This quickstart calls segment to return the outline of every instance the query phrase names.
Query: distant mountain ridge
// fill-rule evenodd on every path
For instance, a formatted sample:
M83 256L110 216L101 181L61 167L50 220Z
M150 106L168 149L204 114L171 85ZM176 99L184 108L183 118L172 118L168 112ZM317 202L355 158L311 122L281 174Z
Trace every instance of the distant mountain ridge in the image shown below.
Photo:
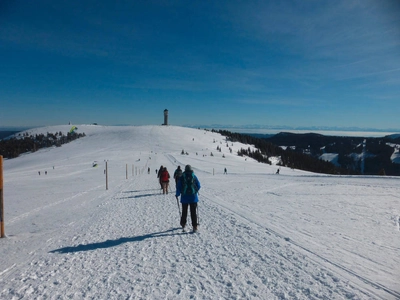
M298 126L276 125L272 125L250 124L245 125L219 124L204 124L200 125L199 124L195 125L183 125L184 127L195 128L202 128L218 130L228 130L233 132L237 132L245 134L248 132L256 133L255 130L259 130L258 134L263 130L272 130L277 132L286 131L300 131L317 132L321 131L332 132L357 132L361 133L374 132L378 133L393 132L398 132L400 129L389 128L381 129L377 128L365 127L352 127L330 126Z
M397 139L399 139L400 138L400 134L394 134L386 136L386 138Z
M400 145L400 134L395 134L379 138L351 137L329 136L314 133L300 134L282 132L274 136L263 138L267 141L279 146L290 147L295 152L309 155L316 158L324 159L330 157L335 160L335 164L343 168L356 171L366 175L387 175L400 176L400 166L398 156Z
M19 131L3 130L5 131L0 131L0 140L2 140L3 139L11 136L21 131Z
M249 143L254 143L261 149L264 155L271 156L279 155L282 165L301 169L319 173L336 174L352 174L400 176L400 134L393 134L378 138L364 137L334 136L315 133L303 133L281 132L275 135L265 134L243 134L256 140L249 139ZM231 134L221 130L222 134L227 134L234 138L238 138L239 133ZM323 165L318 162L322 160L331 163L332 165ZM283 151L275 150L272 146L280 147ZM268 144L257 142L258 138Z

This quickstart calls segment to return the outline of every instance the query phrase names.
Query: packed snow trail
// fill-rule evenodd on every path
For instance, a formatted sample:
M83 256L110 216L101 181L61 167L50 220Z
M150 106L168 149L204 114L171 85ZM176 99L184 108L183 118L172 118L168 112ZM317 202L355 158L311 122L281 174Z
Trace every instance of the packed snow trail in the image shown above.
M102 195L92 201L92 210L88 218L61 229L56 238L31 255L30 260L0 282L3 287L0 293L1 299L56 299L60 298L81 299L144 299L150 297L156 299L215 299L215 295L225 299L312 299L375 298L370 294L366 294L328 270L320 267L305 255L293 250L289 243L283 242L227 212L204 197L199 204L200 234L182 233L179 225L179 213L174 194L162 195L154 175L145 174L127 181L114 195Z
M5 162L6 239L0 239L0 299L160 299L386 299L399 299L398 281L399 219L400 187L398 178L382 177L324 176L281 167L281 175L275 175L276 167L258 163L235 154L241 148L253 147L236 143L228 143L233 149L232 155L223 136L205 131L169 126L119 127L83 126L86 137L62 147L42 150ZM162 195L154 172L162 163L172 173L178 164L182 166L190 163L201 183L199 210L200 230L198 234L182 233L179 224L179 211L174 194ZM105 175L102 168L108 161L109 189L105 191ZM58 132L61 128L38 128L36 132ZM214 151L217 145L226 145L220 154ZM49 171L47 176L38 176L38 170ZM93 161L100 162L98 167L92 168ZM224 166L228 168L228 175L223 175ZM125 171L129 163L129 180ZM188 155L180 155L183 148Z

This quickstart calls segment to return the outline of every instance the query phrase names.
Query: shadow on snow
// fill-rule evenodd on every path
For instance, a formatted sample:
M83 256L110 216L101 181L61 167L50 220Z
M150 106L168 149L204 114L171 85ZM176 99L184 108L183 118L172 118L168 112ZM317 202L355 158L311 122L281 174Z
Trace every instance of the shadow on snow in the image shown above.
M154 194L145 194L133 196L121 197L117 199L129 199L140 198L153 196L158 195L160 194L158 193Z
M162 190L160 189L150 189L146 190L141 190L127 191L121 192L125 194L134 193L148 191L157 191L153 193L151 193L136 195L121 197L118 199L131 199L147 197L153 196L157 195L162 194ZM172 194L172 191L171 192Z
M123 193L134 193L148 191L160 190L158 189L149 189L145 190L138 190L126 191L121 192Z
M50 251L48 253L60 253L62 254L67 253L71 253L85 251L89 251L98 249L114 247L125 243L142 241L151 238L162 237L178 235L181 234L177 232L171 233L182 228L174 228L166 231L153 233L135 237L121 238L114 240L109 240L102 242L87 244L84 245L82 244L76 246L66 247Z

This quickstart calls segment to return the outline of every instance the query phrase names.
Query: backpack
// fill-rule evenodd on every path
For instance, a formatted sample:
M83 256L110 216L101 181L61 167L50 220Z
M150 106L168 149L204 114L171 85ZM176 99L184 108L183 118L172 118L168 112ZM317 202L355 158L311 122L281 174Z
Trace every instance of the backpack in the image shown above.
M177 169L175 173L175 179L178 180L182 175L182 170L181 169Z
M197 192L197 187L195 183L195 177L193 173L194 172L187 173L189 172L185 172L181 178L182 182L182 189L181 191L183 196L191 195L195 195Z
M161 177L160 178L162 182L166 182L169 181L169 175L168 171L164 170L166 171L164 171L161 173Z

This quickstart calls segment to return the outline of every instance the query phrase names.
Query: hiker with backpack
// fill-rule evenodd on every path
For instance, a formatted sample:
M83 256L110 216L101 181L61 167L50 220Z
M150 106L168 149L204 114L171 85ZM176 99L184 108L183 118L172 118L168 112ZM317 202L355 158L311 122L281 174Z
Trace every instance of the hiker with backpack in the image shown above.
M175 180L175 186L176 186L179 180L182 175L182 170L180 166L178 166L174 173L174 176L173 176Z
M184 231L187 221L188 208L190 205L190 211L192 224L193 228L193 232L197 232L198 228L197 210L198 196L198 192L200 188L200 183L198 179L194 174L192 169L190 165L186 165L185 170L180 178L177 183L176 196L177 202L181 195L180 201L182 204L182 213L180 223Z
M163 194L168 194L168 190L169 182L170 175L165 166L161 172L160 179L160 180L163 192Z

